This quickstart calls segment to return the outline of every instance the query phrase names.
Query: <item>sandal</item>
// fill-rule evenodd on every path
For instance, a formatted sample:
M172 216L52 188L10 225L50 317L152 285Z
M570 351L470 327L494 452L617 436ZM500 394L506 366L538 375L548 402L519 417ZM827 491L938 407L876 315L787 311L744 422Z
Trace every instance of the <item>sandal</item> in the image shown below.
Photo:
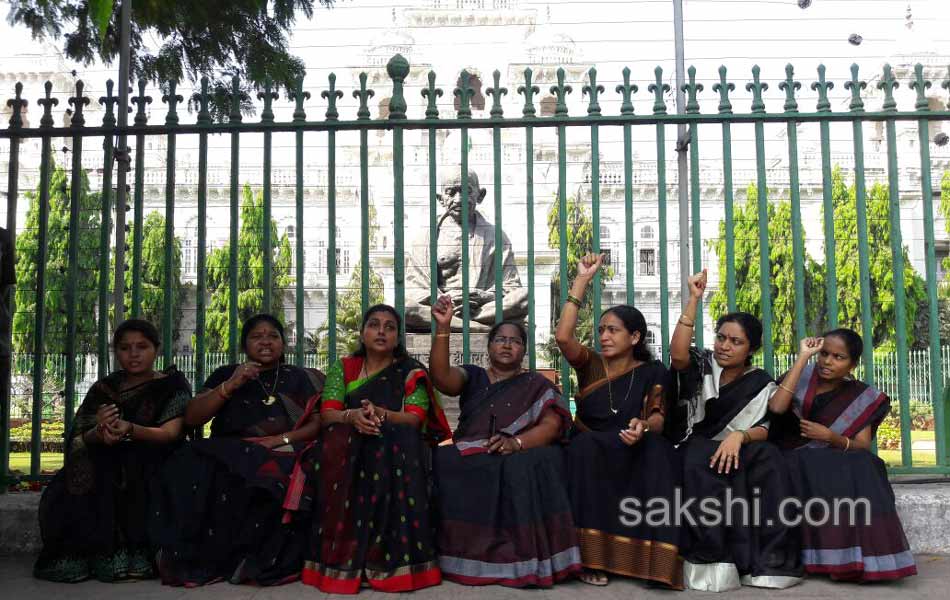
M597 586L604 586L608 585L608 579L607 575L604 571L598 570L586 569L577 576L581 581L587 584Z

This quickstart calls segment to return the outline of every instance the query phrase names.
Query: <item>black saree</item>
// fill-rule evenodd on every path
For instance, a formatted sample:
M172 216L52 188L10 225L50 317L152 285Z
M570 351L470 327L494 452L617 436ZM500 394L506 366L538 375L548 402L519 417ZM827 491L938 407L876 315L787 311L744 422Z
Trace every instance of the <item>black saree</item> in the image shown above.
M284 518L282 505L298 453L306 445L300 442L271 449L245 439L282 434L305 423L310 416L322 383L322 374L282 364L278 370L261 375L268 384L275 379L276 403L264 403L271 389L253 379L237 389L211 422L211 437L190 441L171 456L152 485L156 504L150 515L150 534L159 550L157 561L163 584L192 587L220 581L273 586L299 578L307 535L306 522ZM230 378L236 365L220 367L208 378L204 389L211 389Z
M485 370L475 365L464 365L468 376L460 400L461 413L453 444L437 447L434 458L435 500L439 516L438 546L440 566L446 579L469 585L499 584L511 587L547 587L580 571L580 551L567 492L563 448L557 443L507 455L487 454L485 446L494 424L497 433L515 436L535 426L546 411L552 410L561 417L561 437L566 436L570 423L570 415L558 391L546 378L536 373L525 373L491 384Z
M45 490L40 503L39 518L43 547L34 568L34 575L38 578L62 582L77 582L91 577L106 582L129 578L146 578L154 575L146 523L151 498L148 493L148 482L174 447L136 442L124 442L110 446L84 443L83 435L97 426L96 411L101 405L114 404L121 410L121 418L144 427L156 427L181 416L191 395L189 383L182 373L171 367L152 380L125 390L121 389L124 372L114 373L93 385L77 412L67 437L64 465Z
M646 418L655 413L666 414L670 372L658 361L644 363L629 371L608 379L600 355L588 348L585 363L576 366L581 389L576 398L577 410L573 435L567 449L568 479L572 509L581 547L583 567L656 582L677 589L682 589L682 561L680 557L680 530L674 523L654 524L643 518L639 523L621 519L621 502L638 502L643 508L651 498L673 499L681 480L680 466L671 443L659 432L648 431L635 446L627 446L618 436L632 418Z

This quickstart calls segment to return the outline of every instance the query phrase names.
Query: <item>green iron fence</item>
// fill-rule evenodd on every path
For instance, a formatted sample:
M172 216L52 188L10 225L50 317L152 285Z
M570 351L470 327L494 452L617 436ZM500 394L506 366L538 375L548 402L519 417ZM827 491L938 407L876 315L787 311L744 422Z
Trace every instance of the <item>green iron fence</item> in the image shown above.
M693 271L703 267L701 166L710 160L722 161L726 265L724 277L729 309L737 305L732 126L751 126L754 132L761 307L764 332L763 364L773 372L781 365L776 355L768 227L769 210L765 126L786 126L794 256L794 331L798 337L808 332L804 283L806 254L800 198L798 127L816 124L820 132L826 276L826 323L835 325L838 317L830 136L831 124L851 123L857 208L862 336L871 341L875 293L870 286L867 208L865 204L864 125L880 128L886 146L890 236L894 267L895 351L886 377L869 342L863 357L867 382L888 387L901 409L902 464L894 473L950 473L944 373L939 331L938 279L929 132L932 123L950 120L950 111L929 105L923 67L917 64L910 86L918 96L913 111L899 111L893 92L899 86L892 68L886 65L876 79L882 102L876 110L865 107L857 65L845 85L851 94L849 110L832 112L823 65L811 87L818 95L816 112L801 112L796 94L801 87L790 64L778 87L785 92L784 112L766 112L763 94L768 88L756 66L744 90L751 93L751 112L734 112L725 66L713 88L719 98L717 113L702 113L698 95L705 90L690 67L685 114L668 114L666 99L670 89L659 66L649 87L653 110L635 115L633 99L638 89L626 68L615 90L620 99L619 114L605 114L601 107L605 92L593 67L584 76L585 116L570 115L568 98L574 91L560 68L546 98L527 68L515 92L524 98L520 117L505 116L502 100L508 93L497 70L486 94L492 99L486 118L474 118L472 78L463 70L453 91L455 115L444 119L435 73L430 72L422 91L424 118L408 118L406 88L410 65L398 54L385 67L391 82L385 117L372 120L369 101L375 94L363 72L353 96L360 103L354 120L340 119L337 103L344 96L331 73L328 88L319 95L327 102L323 120L309 119L304 106L310 95L301 79L289 96L294 103L292 120L276 121L272 104L278 96L268 84L258 96L264 106L256 123L243 120L241 82L234 78L229 115L215 122L207 79L193 99L197 112L195 123L180 123L178 111L183 98L172 81L161 98L168 106L163 124L148 124L146 86L139 84L134 124L123 129L116 127L117 100L111 81L100 101L105 111L102 125L86 125L82 81L76 84L70 125L54 127L52 83L46 82L39 127L24 127L22 85L16 84L9 126L0 135L9 144L7 229L17 231L17 202L20 195L19 152L24 141L40 140L40 153L33 355L45 355L44 308L46 301L50 184L54 137L72 140L65 332L64 400L66 420L74 411L81 375L75 342L78 319L96 310L98 327L96 353L108 356L111 254L112 172L116 153L112 139L121 132L135 140L133 197L132 284L131 315L141 314L142 306L144 149L149 138L166 141L164 280L170 283L176 207L176 142L182 137L198 139L197 203L197 268L193 383L203 381L211 365L206 343L209 135L230 136L228 277L228 362L237 360L241 135L263 134L263 223L271 222L272 135L294 133L295 167L295 260L292 319L296 344L291 361L306 364L304 303L304 232L318 233L304 219L304 135L320 132L327 135L327 263L333 264L337 255L337 133L359 132L360 263L370 265L369 133L390 131L393 196L392 293L397 310L404 310L406 294L406 151L403 134L417 129L428 133L428 198L430 231L436 226L437 132L458 132L460 173L469 172L472 131L491 131L496 245L501 246L503 203L501 194L503 129L523 133L526 211L529 365L538 367L535 217L535 132L556 131L557 205L560 216L568 214L568 134L589 138L590 201L594 252L601 250L601 133L622 130L626 298L633 300L637 284L634 266L633 142L639 137L656 140L656 215L659 223L660 345L663 358L667 359L670 325L668 250L667 130L686 124L689 158L690 240ZM909 406L912 395L912 360L908 340L896 124L917 125L920 156L899 158L919 165L926 261L926 310L929 320L926 376L936 424L936 467L914 466L911 452ZM98 253L99 290L96 306L78 306L80 194L85 140L102 141L101 220ZM462 185L463 360L470 360L469 301L468 188ZM32 447L40 447L45 361L32 361ZM174 361L172 285L165 285L161 324L164 364ZM328 360L335 359L337 330L336 270L328 269ZM722 156L715 159L703 159L700 132L712 127L722 128ZM6 476L11 389L6 385L0 416L3 434L0 479ZM557 247L558 301L562 304L568 291L568 244ZM264 226L264 290L272 283L275 240ZM501 317L503 287L500 252L496 252L495 285L496 316ZM437 293L437 236L430 236L431 301ZM362 268L361 307L370 304L370 269ZM593 287L595 319L602 306L600 274ZM31 478L40 475L40 456L31 456ZM559 240L568 240L567 218L559 219ZM703 345L702 314L697 318L697 344ZM562 381L569 382L567 364L561 364ZM98 375L105 373L107 361L99 360ZM270 296L265 292L263 309L270 310Z

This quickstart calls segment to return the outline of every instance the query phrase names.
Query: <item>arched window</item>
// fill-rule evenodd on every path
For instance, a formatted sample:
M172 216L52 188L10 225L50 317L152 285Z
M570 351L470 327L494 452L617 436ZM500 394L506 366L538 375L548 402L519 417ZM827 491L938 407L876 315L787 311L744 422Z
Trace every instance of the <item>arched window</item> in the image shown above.
M654 239L654 232L653 227L649 225L646 225L641 228L641 239L650 240Z

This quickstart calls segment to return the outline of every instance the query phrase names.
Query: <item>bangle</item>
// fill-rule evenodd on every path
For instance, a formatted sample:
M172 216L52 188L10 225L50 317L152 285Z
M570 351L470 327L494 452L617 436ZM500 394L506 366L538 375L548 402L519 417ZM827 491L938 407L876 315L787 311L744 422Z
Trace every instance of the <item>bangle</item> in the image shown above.
M130 423L130 427L128 431L123 435L122 440L123 442L127 442L132 441L132 439L134 431L134 423Z
M742 431L743 443L747 444L751 443L752 439L750 434L748 430Z
M781 383L777 383L778 387L792 395L794 395L795 394L794 390L793 390L786 386Z
M381 414L376 415L382 424L383 423L387 420L388 414L389 411L387 409L383 408Z
M524 450L523 441L517 436L513 438L514 440L518 445L519 452Z
M342 411L342 422L345 424L349 424L349 418L350 410L352 409L346 409Z
M844 450L846 453L850 448L851 442L850 438L845 438L846 440L846 446Z
M566 301L570 303L575 304L578 308L582 308L583 304L581 300L570 294L568 294L566 298Z
M434 336L437 338L448 338L452 335L449 333L438 333Z
M221 397L225 399L229 399L230 398L230 394L225 392L225 383L227 382L223 382L216 388Z
M685 314L684 314L679 317L678 323L690 328L694 327L695 321L688 319Z

